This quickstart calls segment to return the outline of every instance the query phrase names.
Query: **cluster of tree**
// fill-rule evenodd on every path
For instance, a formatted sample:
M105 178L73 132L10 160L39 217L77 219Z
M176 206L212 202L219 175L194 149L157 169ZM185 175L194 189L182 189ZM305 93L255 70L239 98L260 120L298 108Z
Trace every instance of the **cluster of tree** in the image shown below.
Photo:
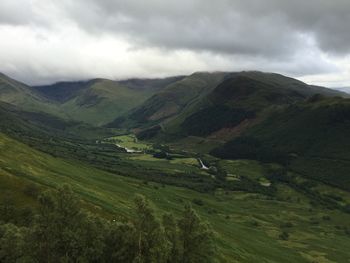
M278 163L286 166L289 162L290 157L289 157L288 153L284 152L277 148L270 147L254 137L242 136L230 141L221 147L214 149L211 154L220 158L229 159L246 159L257 160L266 163Z
M186 206L181 218L176 220L172 214L163 215L162 221L158 219L152 207L144 197L138 195L135 199L135 208L133 220L124 222L107 220L83 210L79 200L68 186L64 186L55 191L51 190L43 193L38 197L39 207L36 213L27 225L14 224L11 218L1 218L0 231L0 262L79 262L96 262L169 263L213 262L215 254L215 248L213 240L213 233L208 225L204 223L190 206ZM4 205L0 208L4 210Z
M297 191L302 193L306 196L309 197L313 206L322 206L331 210L338 209L347 213L350 213L349 204L346 204L346 201L341 197L334 194L322 193L315 187L319 184L315 181L309 180L300 181L294 174L289 174L287 168L279 168L277 169L270 169L268 172L267 177L271 182L276 183L282 183L286 184L291 187Z

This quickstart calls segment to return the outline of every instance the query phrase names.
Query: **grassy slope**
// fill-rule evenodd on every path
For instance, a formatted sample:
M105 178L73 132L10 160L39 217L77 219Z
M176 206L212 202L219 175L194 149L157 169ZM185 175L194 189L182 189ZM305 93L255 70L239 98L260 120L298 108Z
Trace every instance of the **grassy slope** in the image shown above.
M59 116L64 117L66 116L59 108L55 103L51 103L43 97L37 94L28 86L24 84L10 78L0 73L0 101L15 105L25 110L30 111L41 112L45 112Z
M81 92L78 96L66 102L61 106L71 119L79 120L96 125L101 125L106 123L121 115L132 108L141 103L152 94L152 90L139 90L131 89L125 86L123 86L113 81L107 80L100 80Z
M135 193L142 193L155 203L159 212L170 211L179 214L185 202L190 201L194 198L201 198L205 205L195 207L204 218L210 221L214 229L218 234L218 242L221 262L344 262L349 257L350 245L350 237L333 227L337 225L345 226L349 222L350 216L336 211L328 211L318 208L311 208L306 199L301 196L299 202L295 198L297 194L290 189L281 187L279 200L267 200L256 195L236 192L225 194L219 191L214 195L202 194L181 188L167 186L154 188L155 184L145 185L140 181L104 172L75 161L68 161L52 157L37 151L0 133L0 179L2 187L6 182L6 188L18 192L17 185L32 181L45 186L53 187L63 183L69 183L83 199L94 204L96 211L108 211L109 215L122 216L130 216L131 200ZM286 222L293 222L294 226L286 231L290 232L290 241L279 241L277 237L281 231L280 225ZM331 215L332 221L323 222L321 218L325 213ZM320 225L311 225L309 220L313 217L321 221ZM19 191L17 198L23 202L22 198L28 198ZM258 222L259 226L253 226L253 222ZM230 215L230 219L225 218Z
M182 78L176 77L157 80L144 80L114 81L103 79L98 79L85 82L69 82L39 87L30 87L22 83L16 81L4 75L0 75L0 101L12 104L21 108L26 111L39 112L45 112L57 116L96 125L101 125L111 121L140 104L156 92L170 83Z
M0 131L14 136L25 141L25 138L39 138L42 140L48 140L54 136L57 137L69 137L75 140L84 139L93 139L110 136L114 132L106 129L94 127L87 124L62 119L46 113L24 111L19 108L7 103L0 102Z
M181 79L183 77L173 77L162 79L133 79L122 81L115 81L104 79L96 79L84 82L64 82L46 86L33 87L36 92L50 100L53 103L58 103L61 110L65 112L72 119L85 122L96 125L102 125L124 114L129 110L139 105L156 92L160 90L165 86L173 82Z

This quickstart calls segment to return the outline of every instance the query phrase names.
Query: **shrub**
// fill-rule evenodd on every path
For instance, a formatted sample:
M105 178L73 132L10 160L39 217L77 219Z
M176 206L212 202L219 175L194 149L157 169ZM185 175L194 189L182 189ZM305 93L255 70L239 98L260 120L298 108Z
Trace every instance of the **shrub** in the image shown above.
M285 240L285 241L289 239L289 234L287 232L283 231L279 236L279 237L281 240Z
M192 200L193 203L199 206L203 206L204 204L204 203L201 199L195 198Z

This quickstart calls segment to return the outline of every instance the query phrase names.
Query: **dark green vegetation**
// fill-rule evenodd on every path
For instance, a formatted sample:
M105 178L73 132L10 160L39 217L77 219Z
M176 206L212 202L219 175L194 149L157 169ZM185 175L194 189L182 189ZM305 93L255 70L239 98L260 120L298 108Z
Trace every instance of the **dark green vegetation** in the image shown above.
M349 138L349 100L338 96L346 96L342 93L308 85L280 75L257 72L236 73L197 73L190 76L155 80L133 80L121 81L95 80L32 88L3 77L3 90L16 90L20 98L30 98L31 104L17 102L2 94L0 108L0 196L2 225L0 229L0 261L15 262L36 259L42 262L72 261L91 262L268 262L347 262L350 249ZM141 194L156 205L153 209L144 198L138 198L136 209L133 200L136 194ZM187 205L193 206L202 219L211 223L209 228ZM76 197L69 190L60 188L63 183L69 185ZM113 119L117 119L104 127L96 127ZM197 228L189 228L190 221ZM59 189L59 195L51 189ZM136 94L135 101L130 98Z
M299 81L276 74L270 74L258 72L243 72L241 73L232 73L214 89L204 97L186 109L175 118L164 125L164 133L172 135L175 133L179 134L201 136L208 136L213 134L217 138L227 139L227 137L238 134L243 130L268 115L274 108L296 103L304 100L317 93L327 96L336 95L341 95L335 91L331 91L321 88L307 85Z
M346 190L350 190L350 141L348 136L350 133L350 102L348 99L336 98L324 98L317 96L307 101L289 106L275 112L264 121L244 133L244 135L229 142L221 148L214 150L212 154L226 158L237 158L254 159L266 162L277 162L288 166L288 168L299 174L342 188Z
M75 196L70 187L64 186L55 191L47 191L39 195L38 200L39 205L35 212L28 210L26 214L22 214L17 217L18 212L8 199L1 204L0 225L0 261L5 263L18 262L132 262L152 262L157 263L167 262L171 263L180 262L213 262L215 251L213 241L213 233L190 206L186 207L181 218L177 221L172 214L164 214L162 222L157 218L153 209L145 198L141 196L135 197L134 217L132 221L109 221L83 210L79 200ZM25 222L20 216L26 216Z
M187 135L204 136L210 135L212 133L219 130L224 127L233 127L237 125L243 121L247 119L252 119L256 114L252 111L247 111L243 109L232 109L226 106L222 105L217 105L210 107L206 108L195 113L190 116L183 122L181 126Z

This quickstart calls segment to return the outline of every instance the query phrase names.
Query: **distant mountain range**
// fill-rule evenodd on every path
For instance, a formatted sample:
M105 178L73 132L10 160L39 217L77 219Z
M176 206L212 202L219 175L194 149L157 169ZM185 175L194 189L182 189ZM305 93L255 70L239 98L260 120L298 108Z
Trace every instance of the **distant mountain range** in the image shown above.
M349 93L350 95L350 87L335 87L337 88L333 88L339 91Z
M115 81L104 79L95 79L87 81L69 82L61 82L50 85L32 87L0 74L0 100L20 107L25 110L46 112L61 117L89 123L95 125L102 125L112 122L111 126L120 124L122 119L126 117L128 126L149 126L155 123L159 123L189 111L196 104L204 102L215 88L225 80L240 76L248 77L261 82L269 82L277 88L291 89L303 96L318 93L328 96L347 96L343 93L319 87L309 86L301 82L280 75L257 72L223 73L204 73L195 73L189 76L183 76L160 79L132 79L121 81Z

